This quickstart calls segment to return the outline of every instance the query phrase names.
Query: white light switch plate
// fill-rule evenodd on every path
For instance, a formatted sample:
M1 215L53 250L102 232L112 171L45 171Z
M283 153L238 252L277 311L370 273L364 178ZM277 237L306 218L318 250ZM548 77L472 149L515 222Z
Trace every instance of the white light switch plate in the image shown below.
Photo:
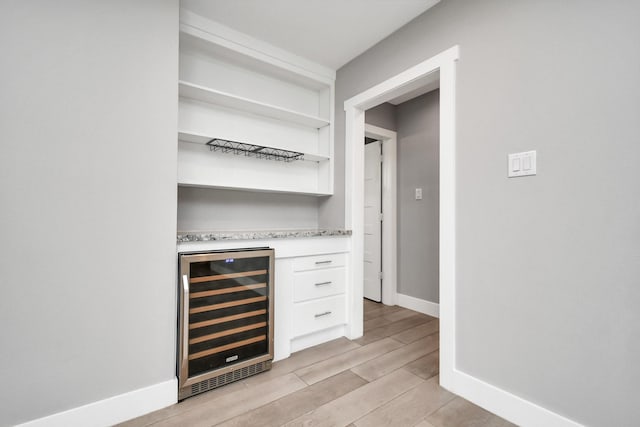
M422 200L422 188L416 188L415 191L415 200Z
M508 177L517 177L535 175L537 174L536 150L532 151L509 154L508 157Z

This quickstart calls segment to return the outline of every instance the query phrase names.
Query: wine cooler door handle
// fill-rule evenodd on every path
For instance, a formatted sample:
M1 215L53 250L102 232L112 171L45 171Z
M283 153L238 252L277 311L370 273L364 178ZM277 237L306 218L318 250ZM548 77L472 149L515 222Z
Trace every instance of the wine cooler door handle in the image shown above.
M189 282L187 274L182 275L182 315L182 342L181 377L186 381L188 374L189 339Z

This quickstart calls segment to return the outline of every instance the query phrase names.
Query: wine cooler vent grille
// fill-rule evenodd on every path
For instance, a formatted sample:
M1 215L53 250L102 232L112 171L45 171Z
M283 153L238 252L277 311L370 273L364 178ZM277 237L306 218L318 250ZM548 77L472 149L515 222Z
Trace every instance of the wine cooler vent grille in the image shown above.
M271 368L271 361L265 361L252 365L214 377L192 385L191 388L191 395L193 395L217 388L229 383L243 379L269 369Z

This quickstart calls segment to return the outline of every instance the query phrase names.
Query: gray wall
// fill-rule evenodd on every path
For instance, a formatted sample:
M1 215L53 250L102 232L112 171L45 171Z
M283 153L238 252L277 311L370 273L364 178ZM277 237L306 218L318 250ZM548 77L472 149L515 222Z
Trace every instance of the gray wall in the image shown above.
M178 231L250 230L271 229L293 229L316 228L318 220L317 206L318 198L314 196L223 190L181 187L178 191Z
M437 90L397 105L398 138L397 149L397 162L398 244L398 279L397 292L435 303L439 303L439 122L439 92ZM422 188L423 200L415 200L415 188Z
M445 0L338 71L336 86L336 189L344 183L344 100L456 44L461 47L457 72L457 256L457 363L459 370L587 425L635 425L640 416L636 387L640 382L640 309L640 170L636 165L640 154L640 83L639 19L640 5L637 1L579 1ZM527 150L538 151L538 176L514 179L506 179L506 154ZM344 221L344 194L339 192L321 206L320 224L342 225Z
M388 103L384 103L365 111L365 122L369 124L389 130L397 131L396 105Z
M0 229L0 281L3 287L0 302L0 376L4 385L0 391L0 426L12 425L172 379L175 375L175 288L176 156L178 0L60 1L3 1L0 17L1 74L0 85Z

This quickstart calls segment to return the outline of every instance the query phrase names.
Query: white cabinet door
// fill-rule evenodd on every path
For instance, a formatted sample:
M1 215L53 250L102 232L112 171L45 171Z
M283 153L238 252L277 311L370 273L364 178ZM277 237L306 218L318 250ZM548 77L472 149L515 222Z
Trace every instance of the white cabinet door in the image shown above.
M328 268L346 266L346 254L342 253L337 253L335 254L330 254L314 256L299 257L294 260L293 266L294 272L323 269Z
M346 271L344 267L338 268L333 268L300 272L294 274L293 298L294 302L298 302L325 297L338 294L345 293Z
M344 294L294 304L293 309L293 337L297 337L346 323L346 303Z

